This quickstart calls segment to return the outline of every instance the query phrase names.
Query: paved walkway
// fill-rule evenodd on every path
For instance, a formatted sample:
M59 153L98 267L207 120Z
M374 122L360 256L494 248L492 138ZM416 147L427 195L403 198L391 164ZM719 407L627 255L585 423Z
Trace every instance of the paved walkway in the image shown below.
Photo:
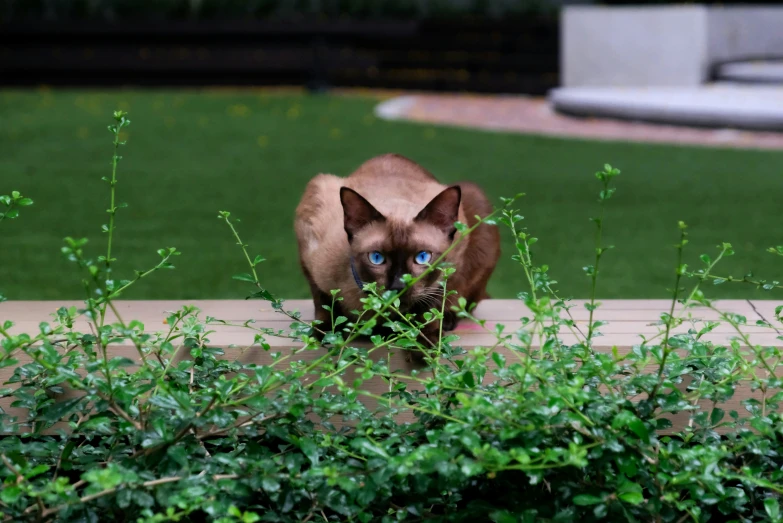
M708 129L600 119L568 117L554 112L545 99L519 96L503 96L414 94L392 98L381 103L376 109L376 114L381 118L393 120L405 120L518 133L618 141L648 142L756 149L783 149L783 133L746 131L726 129Z

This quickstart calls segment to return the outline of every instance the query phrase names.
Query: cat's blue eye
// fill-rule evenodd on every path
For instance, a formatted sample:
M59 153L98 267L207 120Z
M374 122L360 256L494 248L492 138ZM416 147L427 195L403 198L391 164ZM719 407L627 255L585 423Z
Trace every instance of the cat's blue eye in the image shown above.
M424 251L420 251L416 256L414 261L418 264L428 264L431 259L431 253Z
M377 265L384 263L385 259L384 255L377 251L374 251L369 254L369 260L372 264Z

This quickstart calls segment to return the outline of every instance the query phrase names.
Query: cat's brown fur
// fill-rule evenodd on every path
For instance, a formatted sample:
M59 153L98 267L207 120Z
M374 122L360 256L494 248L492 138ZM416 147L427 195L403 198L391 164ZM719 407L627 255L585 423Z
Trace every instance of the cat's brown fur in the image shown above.
M309 182L296 212L295 224L301 264L312 291L317 319L329 327L330 315L321 305L332 305L330 290L340 288L343 299L336 313L350 317L350 311L362 309L361 298L367 296L356 283L351 267L352 255L357 273L363 283L375 282L381 287L398 290L403 287L398 278L404 274L420 275L427 267L415 263L414 258L420 250L431 252L433 263L459 235L452 226L456 220L473 226L476 214L483 217L492 212L491 205L481 190L473 183L462 183L450 187L440 184L433 175L414 162L398 155L389 154L370 159L345 179L322 173ZM455 290L471 304L487 298L486 285L500 255L499 234L495 226L481 225L450 252L446 258L457 270L448 280L448 288ZM440 271L434 271L403 295L401 308L407 312L423 312L433 307L441 309ZM456 319L449 307L457 298L450 296L443 328L448 331L454 328ZM381 266L369 262L369 253L378 250L387 257ZM439 326L433 324L422 333L430 340L437 334Z

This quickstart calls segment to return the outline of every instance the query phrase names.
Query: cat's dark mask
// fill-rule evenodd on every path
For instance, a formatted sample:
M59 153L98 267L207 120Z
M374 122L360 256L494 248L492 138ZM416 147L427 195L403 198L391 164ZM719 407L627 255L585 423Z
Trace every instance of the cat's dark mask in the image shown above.
M405 273L416 277L426 270L428 264L435 261L452 243L456 230L454 224L458 219L461 196L460 186L451 186L435 196L412 220L402 220L384 216L375 207L356 191L346 187L341 188L340 197L344 213L344 228L348 238L356 272L364 283L374 282L387 289L400 290L404 287L400 279ZM440 275L438 271L434 271L411 289L403 299L405 306L417 302L426 302L430 305L437 306L429 297L436 298L441 290L437 282Z

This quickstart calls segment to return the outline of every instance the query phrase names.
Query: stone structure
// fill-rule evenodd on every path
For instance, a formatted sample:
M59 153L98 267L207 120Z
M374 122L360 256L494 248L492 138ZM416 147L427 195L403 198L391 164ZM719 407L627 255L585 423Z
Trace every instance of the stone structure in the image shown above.
M697 86L710 80L713 66L722 62L783 56L783 7L711 7L695 5L633 6L626 7L572 6L564 7L561 36L561 63L562 83L564 87L666 87Z

